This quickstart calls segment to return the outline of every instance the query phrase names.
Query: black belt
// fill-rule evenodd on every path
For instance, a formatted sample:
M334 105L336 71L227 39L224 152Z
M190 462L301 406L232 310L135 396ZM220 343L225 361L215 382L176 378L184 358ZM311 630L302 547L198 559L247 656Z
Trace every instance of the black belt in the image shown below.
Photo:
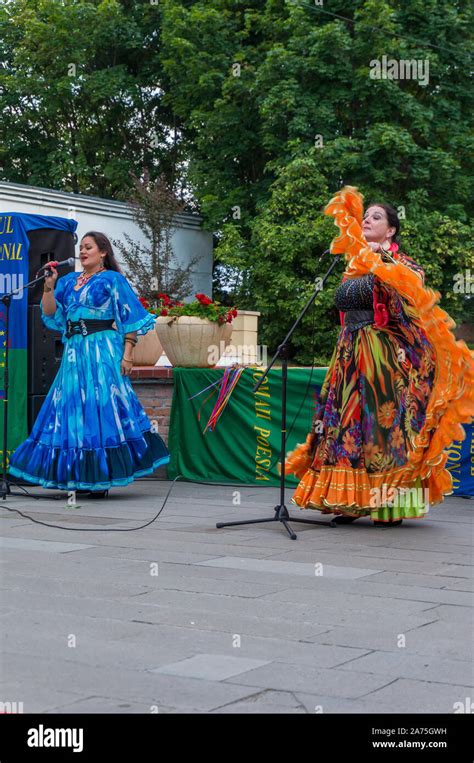
M355 330L361 328L374 322L374 309L362 310L353 309L355 310L348 310L344 316L344 325L351 330Z
M78 334L85 336L100 331L112 329L113 319L105 320L99 320L89 319L91 320L80 319L77 321L72 321L68 319L67 324L66 337L69 338L74 334Z

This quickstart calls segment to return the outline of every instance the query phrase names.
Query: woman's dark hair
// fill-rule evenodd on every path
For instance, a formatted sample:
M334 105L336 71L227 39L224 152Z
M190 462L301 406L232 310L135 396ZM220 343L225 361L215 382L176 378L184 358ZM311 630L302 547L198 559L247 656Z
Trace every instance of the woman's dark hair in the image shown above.
M376 202L373 202L367 205L366 209L377 206L383 208L386 214L389 226L396 228L395 233L392 237L392 242L399 244L400 222L396 209L392 206L388 204Z
M100 232L94 231L89 231L81 238L92 237L101 252L106 252L106 256L104 258L104 265L105 269L113 270L122 273L122 271L115 257L113 249L110 241L106 235Z

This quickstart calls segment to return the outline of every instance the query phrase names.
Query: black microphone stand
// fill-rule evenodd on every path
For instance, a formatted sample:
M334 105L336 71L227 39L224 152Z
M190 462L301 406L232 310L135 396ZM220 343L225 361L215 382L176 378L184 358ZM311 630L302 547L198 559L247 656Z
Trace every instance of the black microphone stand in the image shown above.
M257 391L278 358L282 359L282 387L281 444L280 460L281 464L280 477L280 503L274 507L274 515L266 518L216 523L217 528L250 524L257 524L278 521L283 525L292 540L298 538L288 523L290 517L285 502L285 471L284 467L286 455L286 413L287 391L288 349L289 340L297 327L314 302L342 255L335 255L328 270L308 301L283 341L279 346L263 375L253 388L253 393ZM326 527L338 527L333 521L313 520L291 517L291 521L304 524L319 525Z
M43 266L45 271L42 275L15 290L5 294L0 297L0 301L5 305L6 312L5 317L5 335L6 337L4 369L4 409L3 432L3 455L2 478L0 489L0 495L4 501L8 495L27 496L39 500L41 499L50 500L56 496L34 495L21 486L7 479L7 451L8 429L9 382L9 322L10 309L12 297L23 290L31 287L42 281L52 273L47 268L47 266ZM24 492L17 493L11 490L10 485L13 485Z

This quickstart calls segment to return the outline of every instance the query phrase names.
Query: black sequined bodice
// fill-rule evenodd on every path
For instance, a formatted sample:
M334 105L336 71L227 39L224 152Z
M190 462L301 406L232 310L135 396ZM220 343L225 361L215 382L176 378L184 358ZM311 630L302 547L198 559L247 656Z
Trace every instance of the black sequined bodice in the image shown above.
M352 310L369 310L373 308L373 298L374 274L368 274L361 277L348 279L337 288L333 299L338 310L345 312Z

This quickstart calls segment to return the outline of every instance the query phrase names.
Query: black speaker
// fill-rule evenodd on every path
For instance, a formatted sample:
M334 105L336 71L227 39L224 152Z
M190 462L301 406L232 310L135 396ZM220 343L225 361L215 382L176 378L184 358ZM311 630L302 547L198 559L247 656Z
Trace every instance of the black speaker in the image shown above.
M60 333L46 328L41 317L40 307L43 291L43 282L28 290L28 377L27 381L28 403L28 430L29 433L60 366L63 350ZM65 260L75 256L76 235L71 232L47 228L28 231L29 247L29 281L34 280L39 269L50 260ZM74 266L63 266L58 272L59 278L74 270Z
M50 260L62 261L75 256L75 234L67 231L46 228L44 229L39 229L28 232L29 244L29 281L34 280L39 269ZM43 292L43 282L41 282L28 290L28 304L40 304ZM58 273L59 277L74 270L74 266L62 266Z
M27 414L27 420L28 432L30 432L36 419L38 415L42 405L47 395L28 395Z
M46 395L58 371L62 359L63 349L60 332L46 328L41 317L40 305L28 305L28 395Z

